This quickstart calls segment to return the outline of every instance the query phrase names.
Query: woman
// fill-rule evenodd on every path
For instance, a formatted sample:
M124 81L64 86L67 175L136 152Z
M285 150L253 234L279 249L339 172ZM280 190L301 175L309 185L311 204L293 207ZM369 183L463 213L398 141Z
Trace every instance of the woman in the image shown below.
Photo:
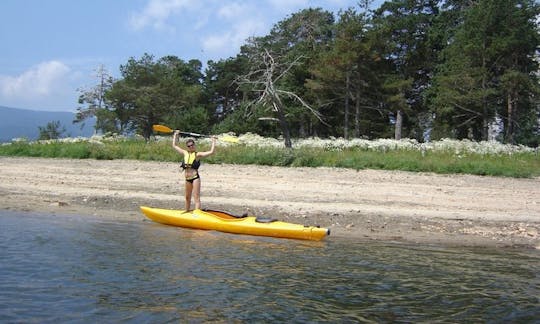
M175 131L173 136L172 147L184 156L181 166L185 173L185 209L186 211L190 210L192 195L195 203L195 209L200 209L201 207L200 195L201 185L201 180L198 171L200 164L200 159L208 156L214 153L216 137L212 137L211 149L209 151L201 152L196 152L195 143L193 139L188 139L186 142L187 150L182 148L177 145L178 136L181 132Z

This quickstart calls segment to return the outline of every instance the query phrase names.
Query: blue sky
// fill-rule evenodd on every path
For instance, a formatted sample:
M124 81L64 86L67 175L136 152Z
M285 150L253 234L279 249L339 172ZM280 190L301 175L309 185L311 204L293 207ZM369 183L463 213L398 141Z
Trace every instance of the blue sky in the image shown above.
M56 111L75 111L77 107L78 89L92 87L98 83L94 73L101 64L115 77L119 75L119 66L126 63L130 57L139 58L146 52L158 58L167 55L174 55L184 60L198 59L205 63L208 59L217 60L235 56L247 37L266 35L274 24L291 14L307 7L320 7L335 13L349 7L357 7L357 0L246 0L242 1L210 0L5 0L0 0L0 106L37 110ZM382 0L376 0L374 6L379 6Z

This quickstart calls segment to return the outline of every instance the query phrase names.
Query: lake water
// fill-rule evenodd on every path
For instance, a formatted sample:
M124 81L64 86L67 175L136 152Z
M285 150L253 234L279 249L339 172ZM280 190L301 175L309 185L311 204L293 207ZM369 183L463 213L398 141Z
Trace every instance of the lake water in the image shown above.
M117 221L102 218L18 213L2 211L0 217L0 323L115 322L146 322L151 323L178 322L289 322L302 323L459 322L540 323L540 252L533 250L478 248L456 248L359 241L330 236L325 242L315 242L255 237L176 228L141 220Z

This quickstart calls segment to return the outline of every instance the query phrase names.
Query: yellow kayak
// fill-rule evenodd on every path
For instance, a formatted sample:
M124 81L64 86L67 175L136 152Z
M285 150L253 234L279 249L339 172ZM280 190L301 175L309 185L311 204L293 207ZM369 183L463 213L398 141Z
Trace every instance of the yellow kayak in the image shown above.
M189 228L208 230L214 230L228 233L287 238L310 240L321 240L331 233L329 229L312 226L307 226L269 219L258 218L254 216L235 216L225 212L210 210L201 210L197 209L192 211L163 209L141 206L141 211L150 219L159 223Z

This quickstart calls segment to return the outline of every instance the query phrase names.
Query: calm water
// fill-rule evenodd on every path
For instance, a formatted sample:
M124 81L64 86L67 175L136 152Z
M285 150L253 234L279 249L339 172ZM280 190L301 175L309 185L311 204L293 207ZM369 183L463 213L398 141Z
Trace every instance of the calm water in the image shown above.
M324 242L312 242L243 236L175 228L144 221L111 221L98 218L0 212L0 322L48 323L55 322L207 322L298 322L302 323L393 322L510 322L531 323L540 321L540 252L525 250L466 249L354 241L333 237Z

